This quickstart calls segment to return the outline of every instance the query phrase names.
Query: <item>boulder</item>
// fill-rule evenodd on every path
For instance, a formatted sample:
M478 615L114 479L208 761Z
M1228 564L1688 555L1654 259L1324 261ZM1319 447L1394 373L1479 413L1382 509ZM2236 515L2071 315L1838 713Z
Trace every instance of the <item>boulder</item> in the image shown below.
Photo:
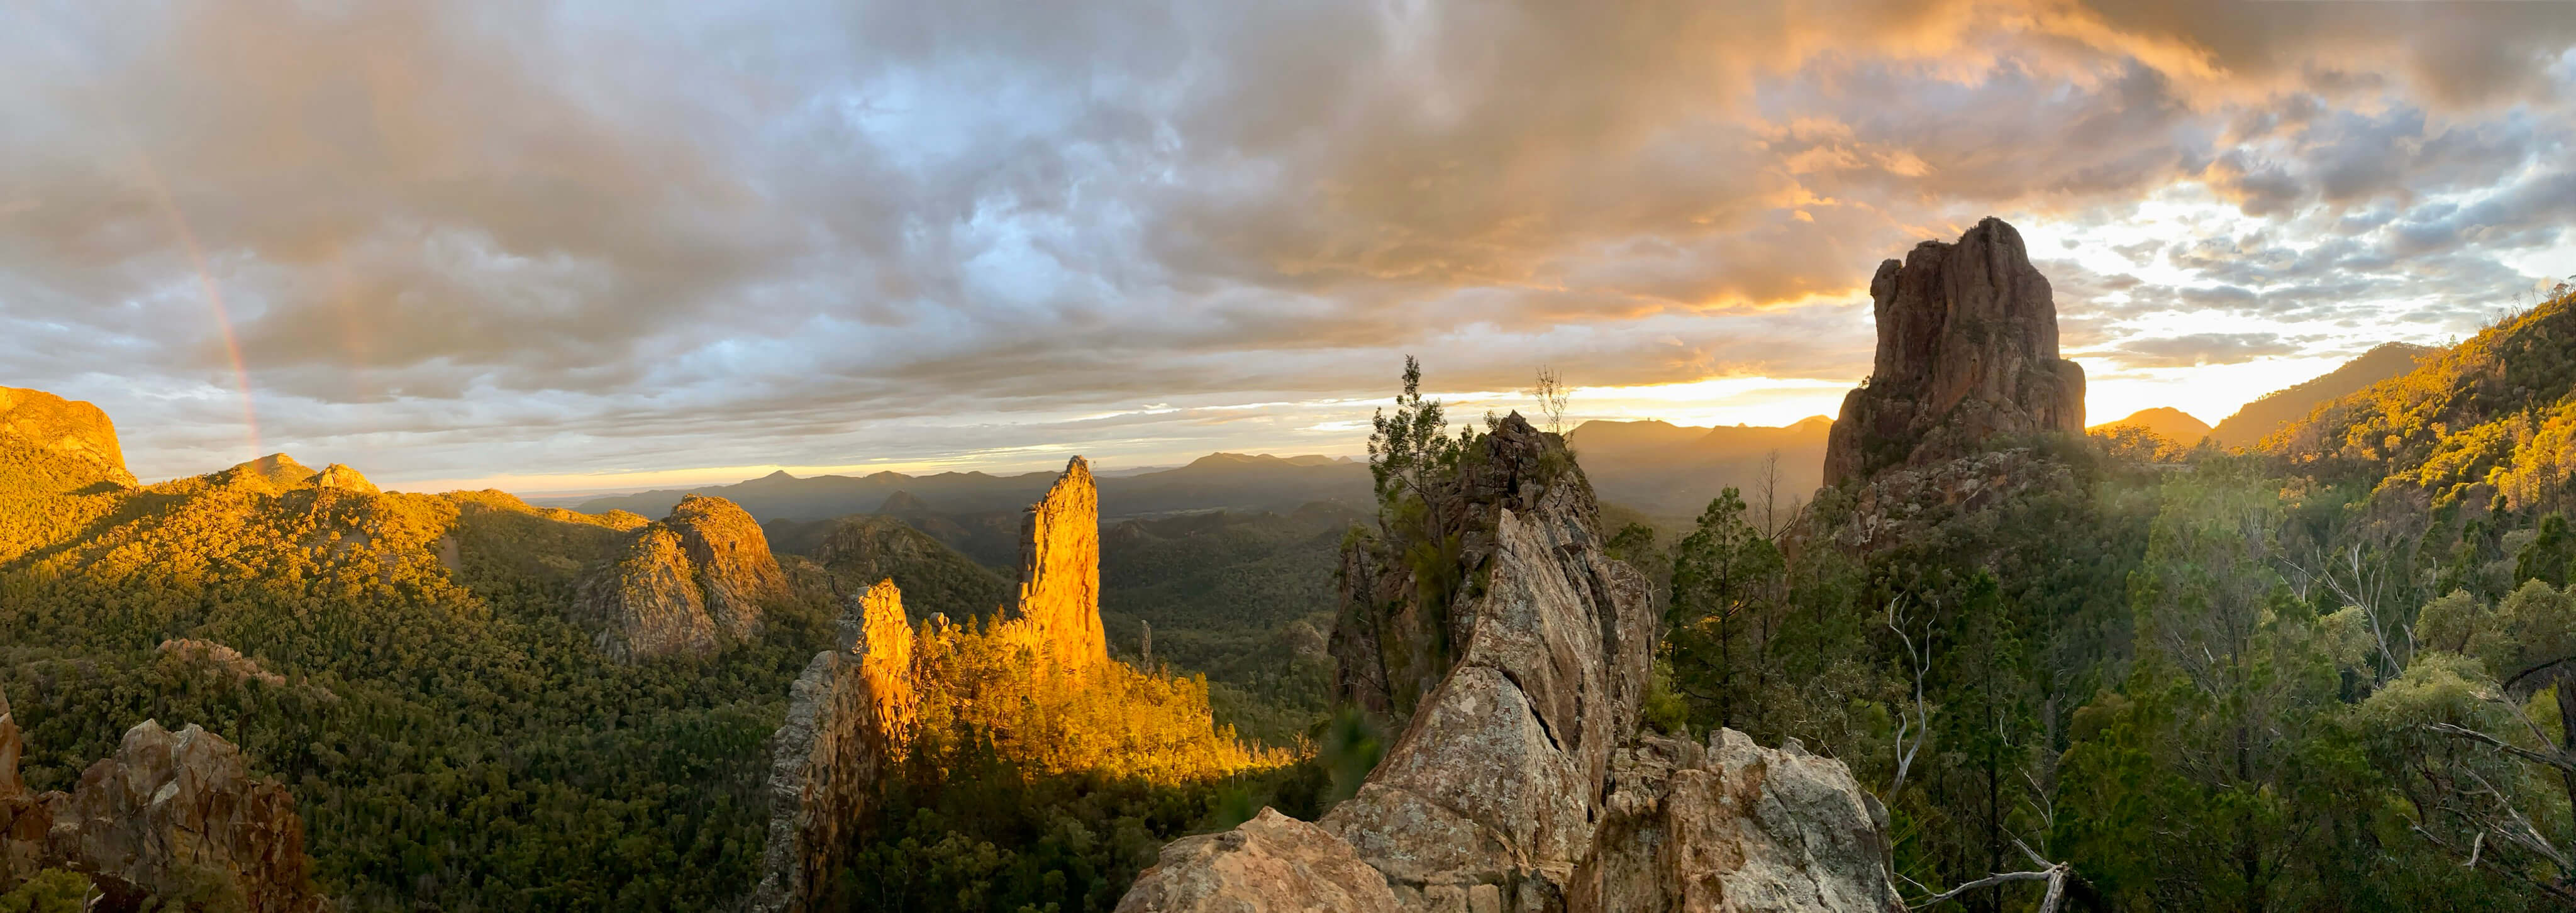
M1920 466L1977 453L1996 435L2083 431L2084 423L2084 374L2079 365L2061 358L2055 308L2049 283L2031 264L2019 232L2000 219L1986 218L1953 243L1926 240L1901 261L1883 261L1871 283L1878 343L1871 377L1847 396L1829 436L1823 476L1826 486L1871 477L1893 465Z
M1119 913L1391 913L1402 910L1380 874L1358 858L1349 845L1320 828L1265 808L1253 819L1230 831L1185 838L1164 846L1157 865L1146 870L1116 908Z
M303 824L283 783L252 777L238 748L193 724L174 733L149 720L128 730L115 754L89 766L72 792L29 796L18 776L17 762L24 743L4 698L0 698L0 889L43 868L67 868L88 875L104 895L90 909L104 911L138 910L160 899L180 897L262 913L309 913L329 907L310 879L311 860L305 855Z

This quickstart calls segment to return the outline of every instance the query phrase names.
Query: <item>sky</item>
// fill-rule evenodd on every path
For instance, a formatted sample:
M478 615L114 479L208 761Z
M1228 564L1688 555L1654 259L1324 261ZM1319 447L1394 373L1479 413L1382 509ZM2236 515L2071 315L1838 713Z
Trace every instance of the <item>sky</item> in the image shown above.
M2576 3L2287 0L1880 2L1386 0L788 3L246 3L7 3L0 17L0 382L96 402L115 419L132 471L148 480L209 471L271 451L355 466L388 488L564 491L737 480L769 472L1041 468L1079 451L1107 466L1172 465L1210 451L1356 454L1409 353L1462 415L1517 408L1542 365L1573 385L1572 417L1770 425L1833 412L1872 358L1867 283L1878 262L1994 215L2015 223L2054 288L2066 354L2086 367L2094 420L2170 405L2214 423L2249 399L2318 374L2380 342L2448 343L2576 271Z

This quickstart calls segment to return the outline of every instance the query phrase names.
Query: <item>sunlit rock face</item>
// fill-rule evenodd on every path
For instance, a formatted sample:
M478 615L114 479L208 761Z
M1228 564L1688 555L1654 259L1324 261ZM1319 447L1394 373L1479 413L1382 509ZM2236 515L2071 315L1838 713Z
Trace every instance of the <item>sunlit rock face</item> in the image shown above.
M1660 631L1643 575L1607 554L1592 491L1556 436L1540 433L1516 415L1501 421L1426 505L1459 541L1449 569L1412 562L1391 570L1361 542L1343 565L1350 584L1334 648L1344 697L1402 723L1401 736L1356 793L1309 828L1271 812L1229 833L1174 842L1121 902L1121 912L1316 910L1305 898L1343 898L1355 909L1374 909L1381 889L1394 909L1445 911L1901 911L1885 862L1884 826L1840 763L1752 746L1740 733L1720 732L1706 746L1639 733L1638 720ZM1424 578L1458 582L1445 602ZM1361 867L1340 864L1345 850Z
M103 411L87 402L69 400L38 390L0 387L0 493L56 494L77 491L100 484L123 487L135 485L135 479L126 469L113 425Z
M773 766L768 782L772 818L764 854L762 875L748 908L755 911L799 911L818 908L849 843L849 833L864 817L885 770L902 756L918 713L912 665L914 633L906 621L898 588L887 579L847 604L840 622L840 647L817 655L793 685L787 719L773 739Z
M723 499L692 495L684 498L666 518L631 533L618 558L585 581L576 603L576 617L592 629L594 646L616 659L631 660L678 654L699 655L714 652L726 638L745 640L760 633L766 603L786 597L786 581L757 523L741 508Z
M1979 452L1994 435L2083 431L2084 375L2079 365L2061 358L2055 308L2049 282L2032 266L2018 231L2000 219L1986 218L1953 243L1926 241L1901 261L1883 261L1870 285L1878 330L1873 375L1846 398L1829 437L1823 483L1868 478L1891 466L1922 466Z
M1099 613L1099 561L1098 494L1087 461L1077 455L1045 497L1028 509L1023 518L1023 570L1015 604L1006 624L1042 655L1052 657L1063 668L1078 669L1107 660L1105 633Z
M213 893L235 897L251 913L305 913L327 908L311 881L302 823L283 784L251 778L241 753L232 744L192 724L174 733L149 720L127 731L116 753L89 766L72 793L27 794L16 767L24 745L4 698L0 698L0 888L44 868L68 868L89 875L104 895L91 909L136 910L161 897Z

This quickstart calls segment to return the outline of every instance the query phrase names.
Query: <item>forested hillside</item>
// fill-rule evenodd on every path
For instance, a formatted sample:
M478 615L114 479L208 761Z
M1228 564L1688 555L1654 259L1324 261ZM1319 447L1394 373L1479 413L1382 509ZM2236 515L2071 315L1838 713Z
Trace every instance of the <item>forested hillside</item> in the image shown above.
M1895 814L1897 870L1929 892L2046 860L2073 865L2072 904L2119 910L2510 910L2560 908L2574 901L2575 698L2576 620L2566 588L2576 545L2568 532L2567 428L2576 414L2576 299L2562 296L2426 359L2418 369L2338 398L2244 456L2104 433L2082 448L2039 441L1970 461L2002 483L1966 512L1890 503L1892 489L1959 492L1940 469L1913 469L1825 492L1797 531L1773 537L1747 522L1741 501L1720 498L1672 553L1667 665L1683 725L1735 725L1763 740L1791 738L1850 762ZM2030 909L2040 892L2014 883L1961 897L1971 909Z

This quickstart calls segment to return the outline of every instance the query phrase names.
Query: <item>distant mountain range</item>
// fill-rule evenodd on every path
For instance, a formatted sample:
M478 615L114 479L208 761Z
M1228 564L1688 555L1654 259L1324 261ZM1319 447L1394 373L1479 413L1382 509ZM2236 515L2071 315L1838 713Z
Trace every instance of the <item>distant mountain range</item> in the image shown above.
M1783 427L1751 426L1691 427L1656 421L1590 421L1576 427L1567 439L1601 500L1663 519L1694 517L1724 489L1735 486L1757 512L1762 508L1759 492L1766 466L1777 470L1773 488L1781 511L1810 498L1821 483L1823 456L1832 420L1820 414Z
M917 476L887 471L859 477L832 475L799 478L782 471L733 485L659 490L582 501L576 509L590 513L621 509L656 517L689 493L730 499L761 520L818 520L863 513L963 515L1018 511L1041 496L1059 475L1052 471L1005 475L976 472L951 472ZM1372 500L1370 477L1366 464L1345 458L1214 453L1178 468L1098 479L1103 518L1130 517L1213 509L1289 512L1309 502L1324 501L1365 508Z

